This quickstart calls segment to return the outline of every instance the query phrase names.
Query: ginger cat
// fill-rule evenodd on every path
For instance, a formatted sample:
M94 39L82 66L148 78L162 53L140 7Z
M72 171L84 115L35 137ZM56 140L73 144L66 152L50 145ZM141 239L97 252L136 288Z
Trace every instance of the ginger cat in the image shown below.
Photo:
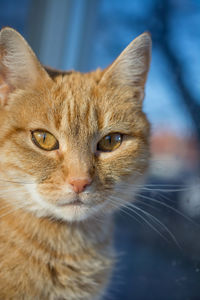
M112 248L112 213L124 203L133 199L134 192L148 165L149 151L149 124L142 110L142 103L144 95L144 87L150 63L151 49L151 37L145 33L136 38L107 69L84 74L75 71L63 73L44 69L22 36L11 28L3 28L0 33L0 300L80 300L101 299L110 276L114 260L114 254Z

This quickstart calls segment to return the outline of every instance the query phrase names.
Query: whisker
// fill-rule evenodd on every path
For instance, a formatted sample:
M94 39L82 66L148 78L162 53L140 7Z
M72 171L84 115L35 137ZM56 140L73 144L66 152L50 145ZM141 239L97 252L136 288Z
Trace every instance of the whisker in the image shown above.
M159 212L160 211L158 207L155 207L152 203L152 205L146 202L146 200L142 199L137 199L137 203L138 203L151 208L154 209L154 210Z
M166 241L169 242L169 241L155 226L146 219L140 214L138 213L133 209L130 208L132 207L128 207L128 204L124 203L120 203L121 207L125 207L124 208L129 210L135 214L140 218L151 228ZM134 206L134 208L140 211L145 214L145 215L149 217L150 214L147 213L141 209L137 208L139 207ZM133 217L131 214L130 217ZM161 222L160 223L164 226ZM173 236L172 233L171 235ZM168 229L167 231L169 231Z
M131 208L132 208L136 209L143 213L147 216L151 218L154 222L158 224L163 228L165 229L165 230L169 235L175 243L180 249L182 249L178 242L176 238L172 233L167 227L164 223L163 223L157 218L151 214L145 211L131 203L130 202L131 206L130 204Z
M159 192L158 195L161 199L162 200L170 202L172 204L174 204L176 202L165 195L163 195L163 194Z
M151 197L139 194L136 195L139 197L143 197L141 198L146 199L155 203L162 205L167 208L173 211L184 218L190 222L194 225L199 227L200 225L192 220L192 219L177 209L169 205L164 202L162 202Z
M10 183L21 184L35 184L32 182L25 181L13 180L9 180L0 178L0 182Z
M122 208L124 207L120 207L120 211L118 212L121 212L127 215L132 218L137 222L140 224L142 224L142 222L136 218L136 217L132 215L124 209ZM110 198L112 205L113 203L113 207L118 209L118 207L119 206L115 205L114 204Z
M191 189L192 189L192 188L188 186L189 187L177 188L172 188L174 189L170 188L170 190L168 187L164 188L154 188L154 191L159 192L169 193L170 192L178 192L187 191ZM143 190L151 191L153 190L149 188L145 188L144 186Z

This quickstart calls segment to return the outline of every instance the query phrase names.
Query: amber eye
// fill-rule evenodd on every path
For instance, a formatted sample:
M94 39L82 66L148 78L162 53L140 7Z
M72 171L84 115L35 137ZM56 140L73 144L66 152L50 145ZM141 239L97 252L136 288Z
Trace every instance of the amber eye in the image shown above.
M116 149L121 145L122 141L123 135L119 133L112 133L108 135L107 135L101 139L97 145L97 150L99 151L106 152L110 152Z
M36 131L32 131L32 141L33 141L35 145L44 150L48 151L55 150L59 148L59 144L56 138L50 133L46 131L38 130L34 130Z

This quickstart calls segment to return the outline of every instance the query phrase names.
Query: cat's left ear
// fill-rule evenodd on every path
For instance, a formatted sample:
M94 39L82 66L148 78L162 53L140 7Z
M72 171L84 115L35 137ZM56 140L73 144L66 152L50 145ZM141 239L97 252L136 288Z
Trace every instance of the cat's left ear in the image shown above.
M123 86L132 87L137 87L144 88L144 84L145 84L150 64L151 56L151 38L150 34L145 32L132 41L119 56L104 72L103 76L100 83L104 83L119 87Z
M48 75L44 69L41 65L30 47L23 37L16 31L11 28L7 27L0 30L0 105L4 105L7 103L10 93L16 89L26 89L31 87L33 88L42 81L46 79L50 79Z

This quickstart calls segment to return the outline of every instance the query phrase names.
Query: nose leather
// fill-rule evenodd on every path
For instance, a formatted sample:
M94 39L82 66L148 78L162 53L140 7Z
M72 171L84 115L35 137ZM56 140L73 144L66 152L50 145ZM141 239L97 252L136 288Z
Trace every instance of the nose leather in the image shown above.
M68 179L69 184L71 185L74 191L74 192L79 193L83 192L84 191L86 187L90 185L92 181L91 178L87 177L89 178L72 178Z

